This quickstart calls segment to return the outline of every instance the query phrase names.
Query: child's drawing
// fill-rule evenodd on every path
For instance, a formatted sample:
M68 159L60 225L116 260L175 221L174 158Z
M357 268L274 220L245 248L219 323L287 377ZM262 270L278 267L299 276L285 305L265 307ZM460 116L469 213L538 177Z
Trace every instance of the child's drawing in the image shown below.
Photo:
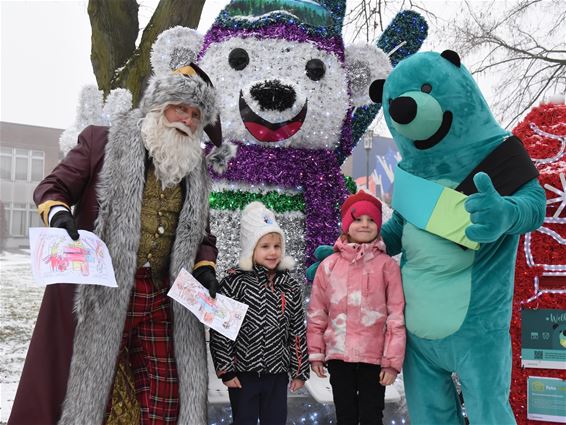
M74 242L63 229L47 228L29 228L32 263L32 270L35 282L40 285L59 283L94 284L113 287L117 286L109 253L104 243L95 234L83 230L79 230L80 238Z
M235 340L248 307L247 305L234 300L219 294L214 298L210 297L207 290L190 274L184 269L182 269L169 292L168 295L187 308L203 323L213 329L221 333L230 339Z

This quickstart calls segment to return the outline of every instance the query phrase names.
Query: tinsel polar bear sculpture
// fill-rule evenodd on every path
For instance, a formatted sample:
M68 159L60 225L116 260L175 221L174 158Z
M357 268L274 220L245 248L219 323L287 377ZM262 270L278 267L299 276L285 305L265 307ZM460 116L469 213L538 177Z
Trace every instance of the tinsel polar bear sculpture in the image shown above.
M417 51L426 35L426 22L415 12L401 12L385 31L376 46L356 44L345 49L341 33L346 2L333 0L311 1L289 0L233 1L221 13L202 41L197 33L187 28L177 27L163 33L154 46L152 58L161 58L164 68L176 68L198 53L197 63L210 77L218 92L224 139L238 146L237 155L222 177L215 176L211 198L211 229L218 238L219 255L218 269L221 273L238 263L239 245L239 220L241 209L252 200L260 200L275 211L278 221L287 234L287 251L298 261L297 276L304 280L304 265L312 263L314 248L323 243L332 243L339 230L338 205L347 193L340 166L373 119L379 107L372 104L369 94L373 82L385 77L400 59Z
M385 119L402 156L395 173L393 201L394 215L383 227L382 235L390 254L402 253L401 265L406 305L407 350L403 371L408 410L412 424L464 424L464 419L451 375L455 372L460 380L467 415L471 424L513 425L515 421L509 402L511 370L511 344L509 332L513 291L514 268L519 235L538 228L545 216L545 195L537 180L538 173L521 142L498 125L475 82L454 51L418 53L400 62L384 82L383 92L373 100L383 103Z

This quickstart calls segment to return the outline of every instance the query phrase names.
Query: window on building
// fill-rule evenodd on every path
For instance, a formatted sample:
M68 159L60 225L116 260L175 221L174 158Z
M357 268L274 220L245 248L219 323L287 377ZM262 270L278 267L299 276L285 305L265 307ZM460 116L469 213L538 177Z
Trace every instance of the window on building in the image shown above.
M44 227L44 224L39 214L35 205L36 204L30 203L29 206L29 220L28 218L29 227Z
M44 152L40 151L31 151L31 182L38 182L42 180L44 176Z
M13 148L1 147L0 150L0 178L7 180L12 180L12 164Z
M23 149L15 149L15 180L29 181L28 175L29 173L29 157L30 151Z
M9 225L9 236L14 237L27 237L29 234L29 227L43 227L44 225L37 211L36 206L32 203L21 203L13 202L6 206L6 215Z
M25 203L17 203L13 202L10 213L11 217L10 222L10 236L26 236L27 234L27 209Z
M45 155L43 151L20 149L6 147L2 147L0 158L0 177L6 180L15 181L38 182L42 180L44 176L44 169Z

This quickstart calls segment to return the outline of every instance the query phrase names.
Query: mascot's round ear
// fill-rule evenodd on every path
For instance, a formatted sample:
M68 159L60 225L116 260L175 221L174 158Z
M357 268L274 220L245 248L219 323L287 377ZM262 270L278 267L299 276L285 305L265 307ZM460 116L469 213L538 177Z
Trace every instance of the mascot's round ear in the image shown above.
M451 50L446 50L441 53L441 56L449 61L455 65L455 66L460 67L461 63L459 55L455 52Z
M380 79L372 82L369 89L369 95L371 100L376 103L382 103L383 89L385 81L384 79Z
M377 101L372 98L373 86L377 80L385 80L391 71L392 68L389 56L376 46L367 44L356 44L345 47L345 65L351 93L351 103L355 108L370 105L374 102L381 103L381 88L379 91Z
M159 35L153 44L150 56L150 60L154 73L158 75L169 75L173 71L197 61L197 55L201 48L203 43L203 36L193 29L180 26L175 26L164 31Z

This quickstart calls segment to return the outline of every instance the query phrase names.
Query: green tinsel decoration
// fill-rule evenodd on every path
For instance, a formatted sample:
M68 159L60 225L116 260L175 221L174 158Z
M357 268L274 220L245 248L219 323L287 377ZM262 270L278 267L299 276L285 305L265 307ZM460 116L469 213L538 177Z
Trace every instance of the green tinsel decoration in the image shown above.
M349 193L352 194L356 193L357 189L357 186L355 180L350 176L343 176L344 178L346 187Z
M254 201L260 201L268 208L277 213L294 212L298 211L303 213L305 206L304 198L302 194L292 195L287 195L274 191L264 193L258 193L238 191L224 191L220 192L212 192L210 196L210 207L214 209L225 210L241 210L248 204Z

